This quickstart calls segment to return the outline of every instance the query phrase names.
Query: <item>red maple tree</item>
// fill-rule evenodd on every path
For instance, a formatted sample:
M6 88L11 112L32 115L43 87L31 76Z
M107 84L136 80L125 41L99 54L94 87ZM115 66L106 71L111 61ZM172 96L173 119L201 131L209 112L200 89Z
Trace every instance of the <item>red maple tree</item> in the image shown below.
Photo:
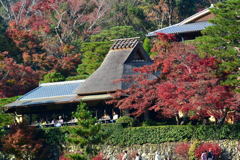
M39 133L40 133L39 130L34 127L28 126L22 124L20 125L16 125L11 127L10 131L7 135L3 137L2 142L2 149L3 153L14 155L17 160L26 160L30 159L39 158L39 153L43 151L44 150L43 146L44 142L44 140L40 138Z
M227 117L236 119L238 116L237 112L240 111L240 101L236 94L228 88L224 86L220 86L219 83L220 79L216 76L215 72L218 62L212 57L200 58L196 52L194 47L192 46L176 42L170 42L174 39L174 35L159 34L159 39L155 44L152 51L159 54L154 59L154 64L145 66L139 68L135 68L135 70L138 74L129 77L123 80L132 83L131 87L125 90L120 90L113 94L114 99L108 103L116 103L116 106L122 109L129 109L134 110L133 115L139 116L149 110L152 110L156 112L161 116L169 118L176 117L178 124L181 114L190 118L191 119L196 119L201 120L213 116L218 123L223 123Z
M0 97L10 97L23 94L37 86L40 79L41 72L38 71L34 71L31 67L27 66L25 66L22 64L17 64L15 60L12 58L6 57L6 52L4 57L2 54L2 61L0 58Z
M200 158L202 153L206 151L209 152L207 151L211 151L214 157L214 159L218 159L221 155L222 151L221 146L220 148L219 144L213 143L204 143L200 145L195 151L195 156L198 158Z

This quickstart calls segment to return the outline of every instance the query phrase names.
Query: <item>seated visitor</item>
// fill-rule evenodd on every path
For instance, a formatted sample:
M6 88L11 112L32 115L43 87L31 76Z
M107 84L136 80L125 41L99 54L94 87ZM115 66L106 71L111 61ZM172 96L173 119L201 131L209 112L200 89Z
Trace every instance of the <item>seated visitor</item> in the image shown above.
M119 118L118 113L117 115L114 111L113 113L113 117L112 122L117 122L115 121Z
M100 118L102 119L99 119L101 123L108 123L106 122L111 120L111 119L109 115L105 114Z
M54 124L55 127L61 127L64 121L63 120L61 116L59 116L59 121L58 119L57 123Z

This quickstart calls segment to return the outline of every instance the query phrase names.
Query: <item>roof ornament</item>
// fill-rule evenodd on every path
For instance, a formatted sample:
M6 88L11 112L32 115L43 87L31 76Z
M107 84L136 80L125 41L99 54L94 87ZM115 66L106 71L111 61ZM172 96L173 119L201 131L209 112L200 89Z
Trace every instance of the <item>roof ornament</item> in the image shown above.
M132 38L115 39L110 41L114 41L114 43L111 48L111 50L119 49L123 49L134 48L139 42L139 38L141 37L134 37Z

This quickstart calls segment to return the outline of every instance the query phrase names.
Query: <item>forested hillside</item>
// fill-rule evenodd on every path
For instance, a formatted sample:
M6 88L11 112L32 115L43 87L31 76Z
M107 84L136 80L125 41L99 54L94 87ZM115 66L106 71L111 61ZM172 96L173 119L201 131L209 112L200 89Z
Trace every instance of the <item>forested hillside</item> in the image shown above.
M86 78L98 68L106 54L111 44L111 39L140 36L143 41L146 33L178 22L195 13L210 6L211 3L215 3L221 0L43 0L0 0L0 53L0 97L10 97L23 94L37 86L39 82L51 82Z

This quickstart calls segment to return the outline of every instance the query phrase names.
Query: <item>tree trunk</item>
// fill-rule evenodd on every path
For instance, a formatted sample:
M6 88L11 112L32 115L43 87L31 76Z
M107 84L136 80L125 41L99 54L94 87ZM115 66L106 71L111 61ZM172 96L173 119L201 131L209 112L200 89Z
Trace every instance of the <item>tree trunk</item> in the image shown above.
M221 125L223 125L227 116L228 112L229 111L225 111L224 114L224 116L218 120L218 124Z
M177 113L175 117L177 125L180 125L180 118L178 114Z

